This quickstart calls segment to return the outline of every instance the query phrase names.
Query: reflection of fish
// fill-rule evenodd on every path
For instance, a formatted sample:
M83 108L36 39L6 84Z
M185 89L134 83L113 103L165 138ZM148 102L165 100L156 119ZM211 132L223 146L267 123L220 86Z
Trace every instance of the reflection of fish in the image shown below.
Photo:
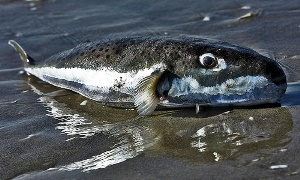
M139 113L143 115L151 114L159 103L163 105L184 106L197 104L204 105L248 105L277 102L284 94L286 89L286 78L284 72L276 62L249 49L222 42L196 38L181 38L159 37L155 38L145 37L127 38L82 44L74 48L50 57L41 63L36 63L14 40L8 41L19 53L24 63L26 72L56 86L72 90L97 101L133 101Z

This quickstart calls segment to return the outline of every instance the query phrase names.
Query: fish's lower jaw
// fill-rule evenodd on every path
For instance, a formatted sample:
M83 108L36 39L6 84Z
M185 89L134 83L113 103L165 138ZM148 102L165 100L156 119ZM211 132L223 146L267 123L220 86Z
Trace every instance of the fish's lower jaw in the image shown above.
M272 103L277 103L284 94L284 89L279 86L273 84L269 84L261 88L256 88L247 90L242 95L241 93L235 94L234 93L228 94L224 94L220 93L216 94L198 93L179 94L175 96L168 96L167 101L168 99L168 104L175 103L173 104L191 105L200 104L198 105L219 106L226 106L230 105L237 106L247 106Z
M237 102L229 104L227 105L238 106L253 106L265 104L270 104L279 103L279 98L274 98L276 99L265 99L245 101Z
M271 104L280 103L280 98L275 98L271 99L265 98L266 99L250 100L245 99L235 100L231 100L225 101L227 100L221 100L214 102L204 102L194 103L182 102L180 103L179 101L175 102L173 101L165 100L160 103L161 106L169 108L181 108L192 107L196 106L196 109L202 106L220 107L233 106L254 106L266 104Z

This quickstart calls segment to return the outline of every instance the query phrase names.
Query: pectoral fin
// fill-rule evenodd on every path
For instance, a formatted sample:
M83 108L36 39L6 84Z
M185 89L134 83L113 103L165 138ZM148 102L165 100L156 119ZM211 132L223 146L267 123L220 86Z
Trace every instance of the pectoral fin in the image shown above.
M159 72L146 77L141 80L138 84L135 91L134 98L134 103L140 115L150 115L155 109L157 105L160 101L160 98L157 93L157 87L158 83L162 76L163 76L164 72Z

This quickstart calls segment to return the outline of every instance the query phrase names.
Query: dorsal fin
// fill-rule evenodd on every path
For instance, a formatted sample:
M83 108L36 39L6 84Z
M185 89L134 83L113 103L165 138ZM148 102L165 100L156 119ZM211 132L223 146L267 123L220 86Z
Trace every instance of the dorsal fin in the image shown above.
M141 80L138 84L135 91L134 98L134 103L140 115L150 115L155 109L157 105L160 101L160 97L158 97L157 90L157 85L162 76L163 76L164 72L159 72L146 77Z
M14 48L19 54L24 66L34 65L35 63L35 62L24 50L17 42L13 40L9 40L8 43L10 45L13 47L14 47Z

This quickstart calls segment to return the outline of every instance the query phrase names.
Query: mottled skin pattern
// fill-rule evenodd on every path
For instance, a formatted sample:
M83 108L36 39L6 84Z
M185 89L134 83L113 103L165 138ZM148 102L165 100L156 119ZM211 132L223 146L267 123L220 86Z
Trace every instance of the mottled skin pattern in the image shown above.
M99 101L133 101L140 115L150 115L162 100L177 104L188 105L202 104L211 105L227 105L272 103L277 101L284 95L286 88L286 77L280 66L274 61L257 53L252 50L220 41L189 37L135 37L80 44L76 47L53 56L38 64L13 40L8 42L19 52L26 71L54 85L75 91L91 99Z
M276 66L273 61L260 55L252 50L229 44L225 42L208 40L197 38L175 38L161 37L157 38L143 37L137 37L135 38L125 38L98 42L94 42L82 44L70 50L65 51L51 57L36 67L50 66L60 68L77 67L87 69L100 69L103 67L110 68L119 72L135 71L153 66L154 64L165 63L169 71L177 76L182 77L186 75L192 76L198 80L201 85L210 86L226 81L227 79L249 75L263 75L272 78L283 72L276 72L278 68L273 69L272 66ZM198 69L207 69L199 64L199 56L205 53L212 53L217 57L225 60L229 68L210 75L201 73ZM234 69L229 67L234 65Z
M41 64L41 66L53 66L53 62L57 62L54 66L58 68L63 67L79 67L87 69L101 69L101 67L109 67L121 73L123 72L134 71L150 67L161 62L169 62L170 65L179 61L185 60L187 65L198 57L191 57L189 52L192 52L192 46L187 42L174 39L156 38L158 39L150 38L126 38L109 41L93 42L80 45L71 50L66 51L51 57Z

